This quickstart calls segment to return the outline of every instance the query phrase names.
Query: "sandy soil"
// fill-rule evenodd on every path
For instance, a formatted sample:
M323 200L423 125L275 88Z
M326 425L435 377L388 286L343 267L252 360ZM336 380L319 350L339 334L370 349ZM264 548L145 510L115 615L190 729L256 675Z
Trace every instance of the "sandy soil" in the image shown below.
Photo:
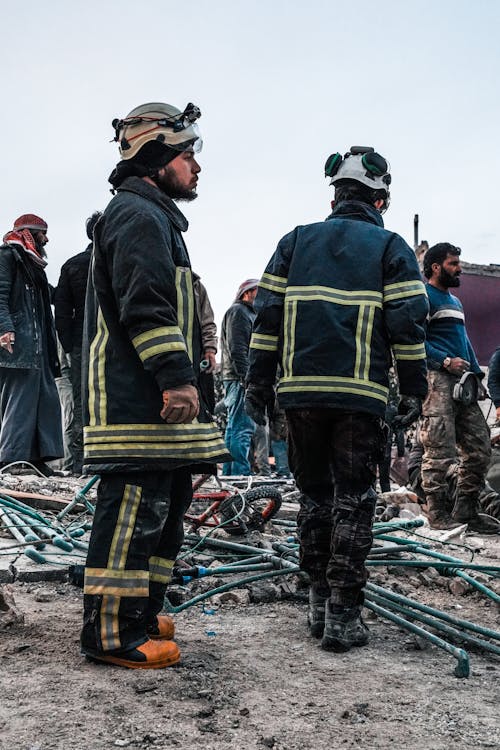
M285 750L343 748L429 750L500 747L500 660L471 653L472 673L468 680L453 677L454 659L383 620L370 620L371 638L369 646L341 655L324 653L307 632L305 602L279 601L267 604L220 604L213 614L205 614L201 605L176 615L177 639L183 656L180 666L158 671L132 671L89 663L79 655L78 640L81 611L81 592L70 585L58 583L15 584L11 587L18 607L25 614L25 622L0 631L0 749L5 750L99 750L116 747L220 750L226 747ZM455 598L441 585L429 586L420 599L481 622L499 628L499 608L476 594Z

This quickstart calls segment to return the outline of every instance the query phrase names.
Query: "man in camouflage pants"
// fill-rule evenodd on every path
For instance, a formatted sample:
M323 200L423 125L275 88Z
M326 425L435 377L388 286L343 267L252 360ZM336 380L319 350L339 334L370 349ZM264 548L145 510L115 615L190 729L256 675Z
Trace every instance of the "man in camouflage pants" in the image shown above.
M424 274L428 280L427 291L430 306L426 344L429 390L423 408L420 426L420 439L424 448L422 463L422 485L426 498L430 526L436 529L449 529L466 522L471 530L481 533L495 533L499 527L495 521L479 516L479 495L483 487L491 453L489 428L477 402L466 403L454 397L454 390L464 373L471 372L480 380L484 377L466 332L463 308L458 298L449 292L449 287L458 287L460 283L460 249L448 243L439 243L427 251L424 260ZM458 449L459 459L456 499L450 516L449 509L447 471L457 459Z

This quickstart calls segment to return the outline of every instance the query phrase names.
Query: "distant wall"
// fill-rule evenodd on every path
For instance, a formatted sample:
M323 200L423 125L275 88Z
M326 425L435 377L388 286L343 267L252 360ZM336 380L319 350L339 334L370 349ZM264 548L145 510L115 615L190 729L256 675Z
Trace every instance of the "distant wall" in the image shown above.
M452 293L459 297L464 307L467 331L481 366L487 366L494 351L500 344L500 276L491 276L470 274L464 269L460 279L460 287L449 289Z

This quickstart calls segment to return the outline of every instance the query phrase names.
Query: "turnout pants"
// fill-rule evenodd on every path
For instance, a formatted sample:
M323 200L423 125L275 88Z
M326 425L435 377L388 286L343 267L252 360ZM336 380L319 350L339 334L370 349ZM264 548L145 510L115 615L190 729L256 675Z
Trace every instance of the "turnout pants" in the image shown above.
M305 410L287 410L290 466L301 494L298 527L300 542L300 565L309 575L313 589L322 596L329 597L331 604L348 608L363 603L363 591L368 575L364 564L372 544L372 526L377 495L373 487L376 476L376 466L386 445L382 420L368 414L345 412L333 409L309 409Z
M190 471L184 467L168 472L116 474L103 474L100 481L95 515L90 540L85 572L84 595L84 622L81 639L83 652L115 652L134 648L147 641L146 628L162 609L166 587L170 580L174 562L183 541L183 516L192 499L192 483Z

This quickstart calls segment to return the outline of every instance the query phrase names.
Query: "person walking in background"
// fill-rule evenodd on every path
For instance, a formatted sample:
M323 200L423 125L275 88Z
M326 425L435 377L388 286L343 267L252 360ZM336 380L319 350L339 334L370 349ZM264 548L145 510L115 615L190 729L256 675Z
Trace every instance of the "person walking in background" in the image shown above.
M28 461L43 474L50 477L54 472L46 463L63 456L63 448L60 405L55 380L60 374L54 323L51 309L50 292L45 270L47 263L46 245L48 241L46 221L33 214L24 214L15 221L13 229L4 236L0 252L0 463L4 466L12 462Z
M96 210L86 221L86 231L89 243L84 251L72 257L64 263L61 269L59 281L55 291L55 323L61 345L67 356L73 399L73 406L71 426L71 441L70 446L72 458L71 470L76 474L81 474L83 461L83 433L81 387L82 353L82 342L87 282L92 249L93 230L102 213Z
M231 461L224 464L223 475L251 475L250 455L252 439L255 432L255 423L247 414L244 407L245 383L248 367L248 356L253 323L255 318L254 302L257 291L258 279L246 279L238 288L234 302L224 315L221 330L221 372L224 385L227 414L227 424L225 436L225 443L232 457Z

